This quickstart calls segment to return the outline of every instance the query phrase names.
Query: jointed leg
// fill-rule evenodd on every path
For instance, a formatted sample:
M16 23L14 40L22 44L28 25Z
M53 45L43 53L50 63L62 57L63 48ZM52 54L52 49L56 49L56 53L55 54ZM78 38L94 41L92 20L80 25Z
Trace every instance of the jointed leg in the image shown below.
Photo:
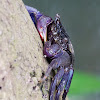
M57 82L59 82L64 73L64 68L61 68L57 73L54 78L54 79L51 84L50 91L50 100L53 100L55 88L57 84Z
M68 68L66 68L65 72L59 85L57 89L57 92L55 96L55 100L59 100L59 97L64 88L64 86L65 86L68 79Z
M60 60L58 63L58 59L53 59L49 65L44 77L42 78L40 82L46 81L45 80L49 75L52 69L55 69L59 67L61 63L60 64Z
M69 90L72 78L73 77L74 69L71 67L69 71L67 84L66 84L63 95L62 100L65 100L67 94Z

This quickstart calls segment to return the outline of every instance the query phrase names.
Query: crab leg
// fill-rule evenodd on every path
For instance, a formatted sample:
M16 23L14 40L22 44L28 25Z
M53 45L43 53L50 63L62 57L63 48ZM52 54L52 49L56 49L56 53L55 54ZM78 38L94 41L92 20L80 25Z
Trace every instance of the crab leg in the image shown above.
M57 94L56 92L55 100L59 100L59 97L63 90L64 90L64 91L63 95L62 100L65 100L67 93L68 93L71 82L73 74L73 69L71 68L68 69L67 67L65 70L65 72L59 85L57 89ZM64 88L65 85L65 90Z
M71 67L69 71L67 84L66 84L63 95L62 100L65 100L67 94L69 90L72 78L73 77L74 69Z
M69 66L70 62L70 57L68 53L63 51L62 49L59 49L59 45L57 44L53 44L52 46L50 41L47 41L44 46L44 52L43 50L45 56L46 55L47 57L51 57L52 58L53 56L53 59L48 67L47 71L46 71L45 75L41 81L44 81L49 75L52 69L54 69L54 70L58 68L60 66L66 66L64 65ZM59 54L59 58L58 56Z
M41 13L36 9L32 7L25 5L26 8L30 16L36 27L37 27L37 22L39 19L43 14Z
M55 96L55 100L59 100L59 97L64 88L64 86L65 86L68 79L68 67L67 69L66 67L65 72L59 85L57 89L56 95Z
M52 69L55 69L59 67L60 65L60 63L58 63L58 59L53 59L49 65L44 77L39 81L41 82L45 81L45 80L49 75Z
M50 100L53 100L55 88L58 81L59 82L64 73L64 68L61 68L57 73L54 78L54 79L51 84L50 91Z
M25 6L33 21L34 23L35 17L37 21L43 14L41 13L36 9L32 7L25 5L27 6Z

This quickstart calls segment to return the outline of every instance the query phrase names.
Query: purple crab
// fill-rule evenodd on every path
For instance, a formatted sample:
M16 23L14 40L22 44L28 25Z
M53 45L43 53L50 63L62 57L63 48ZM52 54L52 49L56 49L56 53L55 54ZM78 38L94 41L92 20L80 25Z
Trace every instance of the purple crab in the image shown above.
M50 17L46 16L41 13L36 9L28 6L26 6L26 8L30 15L32 20L34 23L39 33L41 38L44 43L44 46L43 53L45 57L50 59L50 63L46 72L45 73L44 77L41 80L41 82L45 81L45 79L49 76L51 71L57 69L57 72L53 79L51 84L49 93L50 97L50 100L59 100L59 96L63 93L62 98L62 100L65 100L67 94L69 90L70 86L74 71L73 67L74 63L74 50L71 42L67 33L62 25L60 21L60 17L57 13L54 20ZM57 86L56 94L54 94L56 88Z

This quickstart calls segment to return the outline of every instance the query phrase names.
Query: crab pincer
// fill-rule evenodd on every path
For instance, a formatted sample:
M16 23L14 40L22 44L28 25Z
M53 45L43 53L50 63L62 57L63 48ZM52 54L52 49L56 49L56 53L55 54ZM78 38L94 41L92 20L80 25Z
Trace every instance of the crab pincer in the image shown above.
M74 50L72 44L68 35L61 23L60 18L60 17L57 13L54 21L51 17L46 16L41 13L36 9L28 6L26 6L27 11L29 12L30 16L36 27L44 44L43 53L45 56L45 57L49 58L51 62L50 63L46 72L45 73L44 77L41 80L41 82L45 81L45 79L49 76L51 71L57 69L57 72L53 79L51 84L49 93L50 95L50 100L59 100L59 96L63 93L62 98L62 100L65 100L66 96L69 91L70 86L72 79L74 71L73 67L74 63ZM57 85L57 90L56 88ZM56 94L55 92L56 89Z
M44 15L42 13L41 14L39 10L38 12L38 10L34 8L29 6L25 6L27 10L30 15L30 16L36 27L42 40L42 41L46 42L47 40L47 29L48 25L52 23L53 22L52 18L49 17Z

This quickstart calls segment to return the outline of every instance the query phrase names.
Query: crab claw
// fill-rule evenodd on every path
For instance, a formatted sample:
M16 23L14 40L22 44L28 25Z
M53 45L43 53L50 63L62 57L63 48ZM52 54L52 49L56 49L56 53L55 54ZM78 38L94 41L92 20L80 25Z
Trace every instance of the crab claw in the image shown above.
M36 24L37 28L37 29L40 35L41 39L45 42L47 41L47 29L48 25L49 25L53 22L52 18L51 18L47 16L42 15L37 21L37 26Z
M34 8L29 6L25 6L30 15L30 16L36 27L38 31L43 42L46 42L47 40L47 29L48 25L49 25L53 22L52 18L49 17L44 15L38 11L38 10Z

